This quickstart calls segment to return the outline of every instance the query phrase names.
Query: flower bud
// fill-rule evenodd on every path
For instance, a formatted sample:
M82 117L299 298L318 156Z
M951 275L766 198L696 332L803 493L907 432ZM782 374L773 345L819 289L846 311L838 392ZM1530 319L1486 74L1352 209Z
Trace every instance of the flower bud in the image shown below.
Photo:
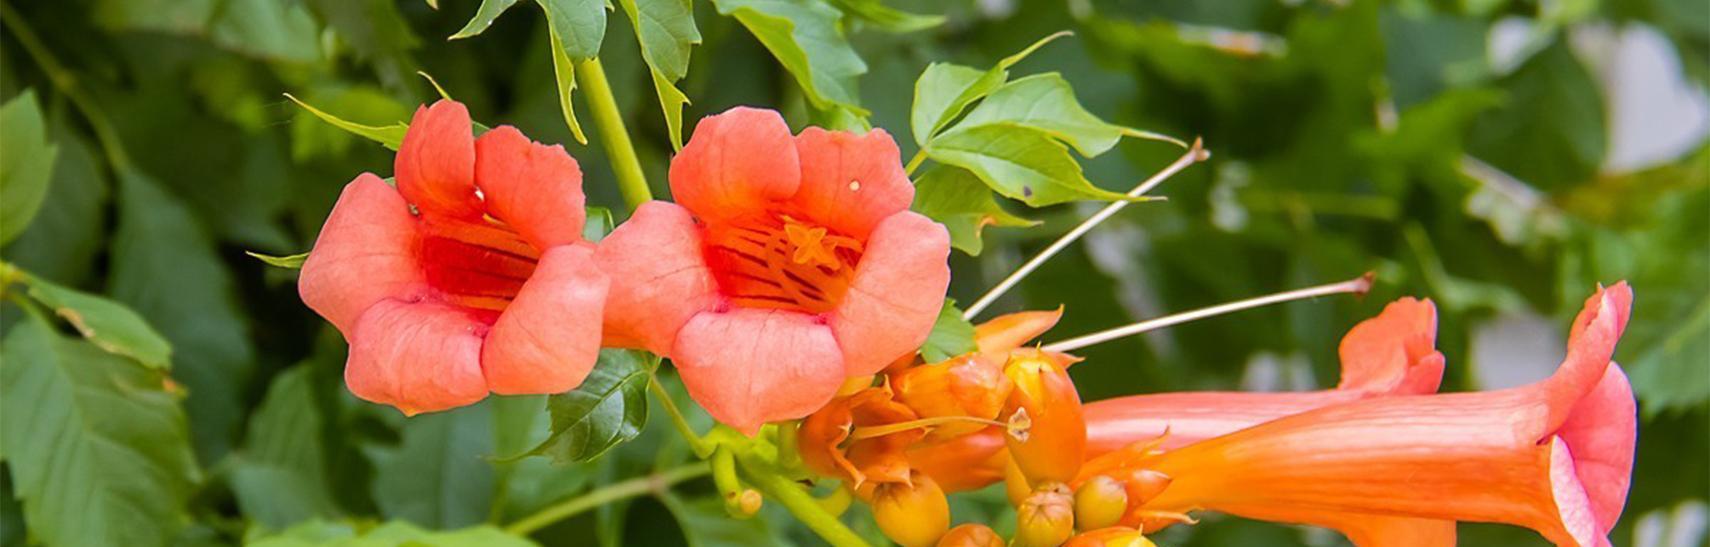
M1013 424L1024 420L1030 424L1026 431L1011 434L1006 440L1011 456L1028 480L1035 484L1045 481L1068 482L1075 478L1083 461L1086 443L1086 429L1079 397L1070 378L1055 357L1038 350L1019 350L1013 353L1003 372L1015 383L1004 411Z
M965 416L989 420L996 418L1002 410L1012 388L1012 382L1003 372L1003 362L999 358L968 354L942 362L913 367L892 376L892 384L896 392L896 398L922 417ZM987 426L977 422L941 424L927 436L933 440L948 440L979 431Z
M1148 469L1132 469L1119 476L1129 503L1134 506L1140 506L1154 498L1172 483L1171 477L1160 472Z
M996 532L986 525L973 523L968 523L953 528L938 541L937 547L1004 547L1005 542Z
M1046 483L1034 491L1017 509L1017 530L1012 545L1016 547L1055 547L1067 541L1073 533L1074 520L1072 495L1067 487L1059 483Z
M1075 513L1076 521L1082 529L1100 529L1116 525L1127 511L1128 499L1124 485L1108 476L1100 475L1085 481L1075 493Z
M887 538L906 547L931 547L948 531L950 520L949 507L944 493L930 477L918 472L913 472L908 483L889 483L878 486L872 500L872 509L879 527Z
M1105 527L1077 535L1069 540L1063 547L1156 547L1154 543L1147 539L1137 529L1122 527Z
M737 494L730 507L734 517L739 518L747 518L752 517L757 514L762 507L763 503L763 496L757 491L753 489L746 489Z

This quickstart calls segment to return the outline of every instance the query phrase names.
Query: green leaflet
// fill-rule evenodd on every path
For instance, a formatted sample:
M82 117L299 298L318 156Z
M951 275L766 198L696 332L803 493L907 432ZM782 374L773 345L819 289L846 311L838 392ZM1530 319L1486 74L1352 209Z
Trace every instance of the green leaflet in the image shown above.
M545 12L553 35L559 40L555 46L572 60L579 61L597 57L606 29L606 0L536 0Z
M1039 222L1014 216L1003 209L992 196L991 190L977 177L965 169L938 165L917 179L913 209L946 226L950 234L952 245L972 256L978 256L983 250L982 231L985 226L1020 227L1036 226Z
M58 148L47 140L46 130L40 109L33 90L26 90L0 107L0 148L6 151L0 158L0 245L10 242L24 231L39 211L47 194Z
M650 70L650 74L667 126L673 149L680 150L682 146L682 108L691 101L673 83L687 75L692 47L701 42L701 36L694 22L692 4L689 0L618 0L632 22L643 56Z
M169 342L134 311L119 303L101 296L76 290L47 281L39 277L23 274L22 281L29 286L29 296L49 308L72 325L88 340L105 351L129 357L150 368L164 370L169 369L172 348Z
M958 124L958 128L1002 122L1008 122L1041 130L1071 145L1084 157L1094 157L1108 151L1126 134L1134 134L1139 132L1103 121L1083 108L1079 103L1070 84L1057 73L1051 72L1024 77L1007 83L993 91Z
M14 327L6 338L0 366L0 440L31 536L47 545L127 545L148 547L167 545L186 517L184 507L200 477L190 447L185 419L176 394L168 391L161 375L87 343L55 334L50 326L28 320Z
M867 71L867 67L844 36L838 25L841 18L840 12L818 0L713 0L720 14L734 17L750 31L797 80L809 102L821 109L845 108L861 117L869 114L858 106L855 78Z
M408 127L408 123L398 122L383 126L376 126L360 124L348 121L318 109L286 92L284 96L320 119L334 126L356 135L364 137L379 143L391 150L398 151Z
M560 110L567 126L578 143L586 145L588 140L576 117L571 97L576 86L574 63L562 44L557 27L551 26L549 39L559 100Z
M272 266L289 269L301 269L309 254L308 252L279 256L265 254L252 251L245 251L245 254Z
M963 315L962 311L956 307L954 299L946 299L940 313L921 350L922 358L929 363L940 362L956 356L972 352L978 349L975 339L975 328Z
M647 391L651 368L657 364L657 358L642 352L627 350L604 349L590 374L577 389L548 397L548 407L552 420L552 435L527 454L549 456L556 462L565 463L591 460L617 445L637 436L646 422L648 414Z
M482 0L477 12L466 25L447 39L453 40L467 38L478 35L483 32L506 10L515 4L518 0Z
M999 193L1037 207L1085 199L1110 200L1132 199L1122 194L1099 189L1084 177L1080 165L1070 154L1066 147L1041 130L1009 122L1002 122L968 127L957 127L932 140L926 148L929 157L938 162L967 169Z
M332 498L326 467L327 455L323 440L324 418L314 398L312 363L303 363L283 372L272 380L260 405L251 418L241 453L234 462L230 479L238 503L244 514L270 528L278 529L313 518L338 516L339 511Z
M880 0L831 0L834 5L847 14L855 17L881 30L896 33L908 33L939 26L944 22L945 17L941 15L922 15L901 11L887 6Z
M1040 39L1021 51L1003 59L990 69L983 71L969 67L945 63L932 63L916 81L913 106L911 110L911 127L916 143L922 147L960 115L968 106L1004 84L1008 76L1008 69L1051 41L1070 33L1058 32Z
M401 444L394 448L375 449L377 473L373 485L374 499L385 517L408 521L436 528L453 528L478 524L488 517L496 483L496 473L488 459L494 452L493 420L490 401L471 406L415 416L404 421Z

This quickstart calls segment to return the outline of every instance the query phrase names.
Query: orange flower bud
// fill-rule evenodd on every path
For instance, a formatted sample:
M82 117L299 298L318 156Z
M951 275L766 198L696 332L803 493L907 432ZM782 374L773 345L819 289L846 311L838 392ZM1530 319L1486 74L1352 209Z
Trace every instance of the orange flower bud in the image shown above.
M1033 492L1017 508L1017 530L1012 545L1016 547L1055 547L1067 541L1073 533L1074 519L1072 495L1066 485L1059 483L1048 483Z
M1124 485L1108 476L1100 475L1084 482L1075 493L1075 513L1076 521L1082 529L1098 529L1116 525L1127 511L1128 498Z
M943 362L913 367L891 376L897 399L922 417L966 416L990 420L1000 415L1013 383L1004 373L1001 358L968 353ZM935 427L927 438L934 440L948 440L978 431L986 426L977 422L943 424Z
M1064 368L1054 356L1039 350L1019 350L1013 353L1003 372L1016 384L1005 407L1005 414L1012 422L1024 420L1031 424L1025 433L1010 436L1005 440L1011 455L1026 477L1034 484L1044 481L1068 482L1075 478L1083 460L1086 443L1086 427L1078 394Z
M937 547L1003 547L1006 543L996 532L986 525L973 523L968 523L953 528L938 541Z
M950 520L949 507L944 493L931 478L921 473L910 473L910 482L882 484L876 488L872 502L872 509L879 527L886 537L905 547L931 547L948 531Z
M1154 543L1147 539L1137 529L1122 527L1106 527L1083 533L1075 536L1066 543L1063 547L1156 547Z
M1157 471L1146 469L1135 469L1126 472L1119 476L1129 502L1133 506L1143 505L1155 497L1171 484L1172 480L1169 476Z
M1009 460L1005 447L1003 428L991 427L983 431L940 442L918 444L909 448L906 454L911 468L929 474L946 492L955 492L980 489L1003 478L1005 464Z

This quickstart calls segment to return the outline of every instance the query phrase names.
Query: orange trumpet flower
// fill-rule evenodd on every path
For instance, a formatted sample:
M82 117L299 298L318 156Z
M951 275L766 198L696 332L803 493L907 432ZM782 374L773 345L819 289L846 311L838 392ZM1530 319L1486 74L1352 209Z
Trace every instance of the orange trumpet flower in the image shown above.
M1172 449L1315 408L1376 396L1433 393L1439 385L1444 365L1443 356L1435 350L1436 311L1431 301L1403 298L1391 303L1377 316L1355 325L1341 341L1339 354L1343 369L1341 383L1334 389L1311 392L1279 393L1227 392L1192 392L1134 395L1094 402L1085 405L1089 455L1099 456L1135 442L1163 437L1159 448Z
M1635 439L1635 401L1624 373L1609 360L1627 321L1632 299L1630 288L1624 283L1596 291L1573 324L1566 360L1552 377L1527 386L1487 392L1373 398L1313 410L1163 453L1138 464L1171 477L1171 484L1145 505L1152 511L1216 510L1252 518L1321 525L1341 529L1356 537L1391 530L1442 530L1448 521L1496 522L1525 526L1560 545L1602 545L1621 514L1630 481Z

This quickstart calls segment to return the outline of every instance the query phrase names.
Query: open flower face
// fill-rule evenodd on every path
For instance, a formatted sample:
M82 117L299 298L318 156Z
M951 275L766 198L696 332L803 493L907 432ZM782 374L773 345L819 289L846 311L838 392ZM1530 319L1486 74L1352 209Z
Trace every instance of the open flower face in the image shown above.
M1436 311L1431 301L1402 298L1388 304L1378 316L1360 322L1345 335L1338 349L1343 375L1337 389L1308 392L1191 392L1135 395L1103 400L1085 405L1089 454L1095 456L1112 452L1130 444L1159 439L1158 448L1172 449L1315 408L1377 396L1435 393L1443 373L1444 357L1435 349Z
M779 114L769 110L738 108L702 120L670 169L671 190L677 203L646 202L602 243L596 259L613 280L606 318L608 344L643 348L671 357L691 394L716 419L752 435L765 422L804 417L827 403L845 377L872 374L921 346L939 312L949 280L947 230L926 217L907 211L914 195L893 139L881 129L859 134L810 128L793 137Z
M1147 505L1156 510L1214 509L1254 518L1331 526L1368 538L1386 532L1379 525L1414 534L1433 529L1436 537L1452 537L1438 521L1500 522L1530 527L1558 545L1602 545L1623 510L1630 479L1635 439L1635 400L1625 376L1609 359L1627 321L1633 294L1624 283L1596 291L1574 323L1565 360L1553 377L1530 385L1498 391L1371 398L1290 416L1168 452L1142 465L1169 476L1173 482ZM1358 516L1366 514L1397 517L1380 523Z
M364 173L346 186L302 268L298 291L306 304L335 325L351 344L345 375L349 390L365 400L391 405L408 414L443 410L478 402L490 392L505 394L557 393L577 387L590 371L597 356L607 277L594 266L592 248L582 240L584 194L578 164L560 147L535 144L511 126L499 126L474 139L468 112L460 103L444 100L418 110L395 159L396 189L374 175Z

